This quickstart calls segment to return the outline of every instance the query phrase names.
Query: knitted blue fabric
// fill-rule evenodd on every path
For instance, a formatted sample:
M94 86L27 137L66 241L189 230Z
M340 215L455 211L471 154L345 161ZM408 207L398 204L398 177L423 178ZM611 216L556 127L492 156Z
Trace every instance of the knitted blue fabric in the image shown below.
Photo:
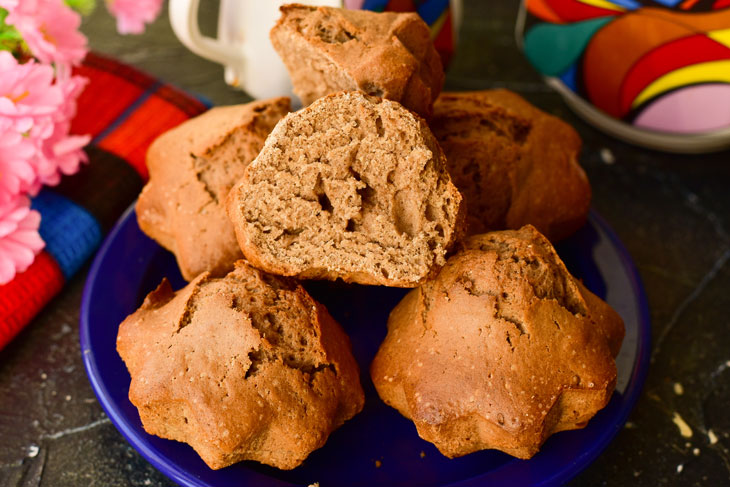
M100 244L102 237L102 231L100 225L90 213L70 200L48 189L44 189L37 196L32 199L31 207L41 213L41 223L39 232L46 244L45 250L54 257L67 280L74 275Z

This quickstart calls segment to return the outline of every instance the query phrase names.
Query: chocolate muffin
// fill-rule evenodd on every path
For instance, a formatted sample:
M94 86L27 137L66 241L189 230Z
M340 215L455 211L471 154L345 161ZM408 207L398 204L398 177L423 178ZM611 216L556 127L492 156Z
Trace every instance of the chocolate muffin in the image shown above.
M465 197L468 207L468 234L477 234L495 230L515 229L530 223L553 242L569 236L585 223L590 205L591 189L585 173L578 162L582 142L573 128L565 122L538 109L516 94L505 90L479 91L441 94L434 106L434 115L428 122L446 156L448 168L453 181Z
M218 469L242 460L253 460L283 469L295 468L314 450L324 445L330 433L361 410L364 400L357 365L352 355L348 338L322 305L313 300L295 281L266 274L239 260L234 270L221 279L204 272L180 291L173 292L167 280L148 295L141 307L120 325L116 346L131 375L129 399L138 409L144 428L148 433L190 444L211 469Z
M381 398L414 422L420 436L433 443L446 456L455 457L484 449L498 449L520 458L531 458L550 435L560 431L581 428L608 402L615 386L617 373L614 359L620 347L624 331L623 321L615 311L570 275L548 241L530 225L516 231L502 231L469 237L434 280L410 292L391 313L388 322L388 333L371 366L371 376Z
M139 225L144 232L175 255L183 277L189 281L202 272L209 271L216 275L222 275L233 269L233 263L242 256L237 244L232 226L225 212L224 203L230 189L243 174L244 169L258 154L266 138L276 124L290 109L289 98L278 98L234 106L217 107L174 128L157 138L146 153L150 178L139 197L135 208Z
M289 71L295 92L306 106L324 95L338 92L359 90L367 94L397 101L424 117L428 117L444 82L444 74L440 58L430 38L430 29L417 13L376 12L325 7L316 7L292 4L281 6L282 15L270 34L271 41Z

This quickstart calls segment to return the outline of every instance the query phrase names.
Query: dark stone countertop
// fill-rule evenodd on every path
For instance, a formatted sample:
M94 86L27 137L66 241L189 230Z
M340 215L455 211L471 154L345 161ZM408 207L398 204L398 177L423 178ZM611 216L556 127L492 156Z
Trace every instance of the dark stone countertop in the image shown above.
M605 136L576 118L556 94L546 87L515 47L513 29L518 2L505 1L478 2L466 1L462 41L447 78L447 89L481 89L501 86L517 91L539 107L573 123L585 142L582 161L594 188L593 206L611 224L632 255L643 278L650 306L653 334L651 366L644 391L625 428L596 461L572 481L570 485L708 485L730 485L730 232L730 152L699 156L670 155L636 148ZM0 486L165 486L173 484L137 454L105 417L90 387L82 365L78 336L79 305L88 267L80 272L31 324L0 354ZM141 36L118 37L112 20L101 4L83 26L92 47L220 104L245 102L247 97L223 84L221 67L190 54L174 37L165 14ZM678 413L692 430L691 438L683 437L672 419ZM201 12L201 20L209 31L215 24L215 12ZM616 160L608 164L600 154L608 148Z

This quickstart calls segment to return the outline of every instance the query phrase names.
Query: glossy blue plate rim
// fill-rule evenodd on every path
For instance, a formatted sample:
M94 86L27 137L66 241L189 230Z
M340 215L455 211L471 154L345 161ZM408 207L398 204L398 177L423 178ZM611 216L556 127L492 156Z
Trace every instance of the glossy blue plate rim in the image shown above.
M540 453L528 461L517 460L509 461L500 467L469 478L440 484L445 487L460 487L488 485L500 485L505 482L521 483L526 480L530 485L539 486L559 485L571 479L597 458L623 426L639 397L648 371L651 346L651 331L648 305L641 278L629 253L605 220L592 209L589 215L589 223L601 231L610 242L620 261L624 275L630 283L637 318L636 350L631 373L620 397L620 406L615 404L617 393L607 407L599 415L610 409L612 415L600 431L592 433L594 441L591 446L560 465L549 464L542 467L537 475L527 467L530 463L540 461ZM160 439L139 431L139 417L131 418L123 410L119 400L114 400L113 395L103 377L104 363L99 361L93 348L91 311L97 293L112 285L104 275L108 266L123 262L113 249L118 239L133 231L139 232L136 221L133 204L123 214L102 245L91 266L82 296L80 319L80 340L83 362L92 387L107 416L129 443L158 470L175 482L186 487L223 487L231 484L205 480L191 467L165 455L155 443L170 441ZM266 485L273 486L306 485L276 478L248 467L245 476L237 486ZM590 422L587 429L555 435L578 434L591 428ZM100 354L109 353L117 354L115 350L99 350ZM542 450L548 449L553 436Z

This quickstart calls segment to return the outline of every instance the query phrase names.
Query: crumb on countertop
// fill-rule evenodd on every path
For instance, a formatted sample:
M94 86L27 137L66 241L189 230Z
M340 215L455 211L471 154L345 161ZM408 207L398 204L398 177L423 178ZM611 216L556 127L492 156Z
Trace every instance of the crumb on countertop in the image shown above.
M603 147L600 151L600 156L603 162L608 165L611 165L615 163L615 157L611 150L608 148Z
M710 430L708 430L707 434L710 444L713 445L717 443L718 441L718 439L716 435L711 428Z
M692 430L689 426L684 420L679 413L674 411L672 420L679 430L680 435L685 438L691 438L693 434Z

